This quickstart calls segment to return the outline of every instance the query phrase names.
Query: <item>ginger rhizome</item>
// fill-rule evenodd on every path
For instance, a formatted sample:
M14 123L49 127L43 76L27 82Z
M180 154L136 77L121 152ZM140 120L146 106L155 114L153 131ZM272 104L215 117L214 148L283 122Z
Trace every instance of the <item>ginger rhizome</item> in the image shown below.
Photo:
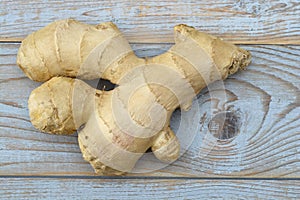
M138 58L131 49L129 44L114 24L106 23L95 26L83 24L73 20L61 20L53 23L29 36L23 41L18 54L18 63L22 70L33 80L46 82L32 92L28 102L31 121L36 128L44 132L58 134L71 134L77 130L79 145L85 159L90 162L98 174L118 174L131 171L140 157L150 148L158 159L164 162L174 162L180 154L180 146L175 134L170 128L170 118L174 110L179 107L184 110L188 110L195 95L212 82L224 79L229 75L245 68L250 62L250 53L232 44L223 41L217 38L198 31L193 28L182 24L174 27L175 43L166 53L150 58ZM96 90L77 78L84 79L91 79L100 78L107 79L118 86L112 90L108 91Z

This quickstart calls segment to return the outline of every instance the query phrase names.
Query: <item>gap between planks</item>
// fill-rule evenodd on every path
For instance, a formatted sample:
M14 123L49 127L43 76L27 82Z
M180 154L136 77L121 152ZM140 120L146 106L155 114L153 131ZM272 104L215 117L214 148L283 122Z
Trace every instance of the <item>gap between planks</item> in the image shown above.
M116 180L120 179L133 180L137 180L141 179L143 180L147 179L152 180L160 180L158 179L165 180L246 180L251 180L255 181L256 180L285 181L300 180L300 178L283 178L277 177L279 178L258 177L203 177L177 176L164 177L160 176L108 176L104 176L96 175L92 176L72 175L68 176L62 175L0 175L0 179L10 178L19 179L25 178L26 179L30 178L31 179L48 179L46 178L53 179L100 179L107 180L105 179L111 180L116 179Z
M240 40L231 40L226 39L226 41L233 43L237 45L287 45L291 46L296 45L294 46L300 45L300 38L297 40L298 38L294 39L296 40L288 41L279 40L277 41L272 41L264 40L256 41L246 40L248 41ZM128 41L131 44L146 44L153 45L157 44L166 45L170 45L174 44L174 42L173 38L170 37L169 39L163 40L162 41L153 39L144 41L136 40L134 38L130 37L129 36ZM24 38L1 38L0 36L0 43L17 43L15 44L21 43ZM299 43L297 42L298 41L299 41Z

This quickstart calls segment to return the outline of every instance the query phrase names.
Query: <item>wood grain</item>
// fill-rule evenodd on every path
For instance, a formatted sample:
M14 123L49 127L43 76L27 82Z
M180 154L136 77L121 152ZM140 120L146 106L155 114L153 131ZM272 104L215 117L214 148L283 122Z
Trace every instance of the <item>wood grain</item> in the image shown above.
M107 21L112 21L117 24L120 29L131 42L138 43L164 43L173 42L173 35L172 30L174 25L184 23L194 26L198 29L219 36L236 43L251 44L300 44L300 2L297 0L274 0L268 1L258 0L236 0L194 1L190 0L180 1L165 0L157 1L153 0L145 2L141 1L126 1L120 0L114 1L110 0L98 1L49 1L31 0L27 1L17 0L1 0L0 21L1 26L0 33L0 41L19 41L30 33L41 28L55 20L66 18L74 18L81 21L92 24L96 24Z
M0 180L0 199L51 199L115 199L194 199L298 199L300 196L300 180L294 180L286 181L262 180L257 181L251 180L180 180L150 179L143 180L139 179L80 179L24 178L7 178Z
M185 152L178 161L166 167L152 172L153 161L149 160L143 164L139 163L137 169L144 173L129 175L136 176L165 176L206 177L293 177L300 177L300 159L299 155L300 143L300 94L299 90L300 82L300 46L252 45L242 46L253 53L253 62L246 71L242 71L226 80L223 87L222 82L211 85L198 96L192 110L186 113L175 112L171 124L180 137L183 148ZM0 175L94 175L93 171L89 164L83 160L77 142L76 134L71 136L59 136L40 133L33 128L28 117L27 100L30 92L40 84L29 80L16 65L16 55L19 44L11 43L1 43L0 48L0 91ZM210 127L213 116L226 112L236 120L229 120L229 125L234 127L235 134L224 140L218 140L213 136L214 130ZM171 44L155 44L151 45L131 44L139 56L152 56L168 49ZM180 132L179 126L185 131Z

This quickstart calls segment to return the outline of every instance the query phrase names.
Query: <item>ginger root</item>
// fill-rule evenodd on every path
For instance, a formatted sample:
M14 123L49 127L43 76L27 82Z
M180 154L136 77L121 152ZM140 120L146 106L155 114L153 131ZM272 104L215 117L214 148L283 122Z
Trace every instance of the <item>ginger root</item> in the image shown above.
M179 142L174 133L170 128L170 118L174 110L178 107L188 111L195 95L212 82L223 79L239 70L245 68L250 62L251 56L249 52L217 38L198 31L193 28L183 24L175 26L175 44L166 52L153 58L139 59L131 49L129 44L112 23L106 23L95 26L82 24L74 20L61 20L53 23L29 36L23 41L18 54L18 63L22 70L32 79L38 81L47 81L31 93L28 103L31 121L36 128L44 132L58 134L70 134L77 130L79 145L85 159L90 162L97 174L120 174L131 171L140 157L150 148L158 159L165 162L173 162L178 158L180 150ZM67 77L77 77L84 79L104 78L119 86L110 91L100 91L95 89L78 79Z

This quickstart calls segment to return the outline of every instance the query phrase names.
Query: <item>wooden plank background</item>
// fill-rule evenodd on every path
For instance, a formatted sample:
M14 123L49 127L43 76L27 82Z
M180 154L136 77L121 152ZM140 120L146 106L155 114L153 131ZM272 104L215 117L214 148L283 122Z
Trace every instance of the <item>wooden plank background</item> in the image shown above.
M73 198L77 199L84 198L88 192L90 199L109 197L113 199L122 196L127 198L138 197L146 199L183 197L199 199L205 198L246 199L287 198L296 199L300 197L300 108L300 0L272 0L267 2L260 0L248 0L184 1L178 2L165 0L161 1L101 1L22 1L2 0L0 10L0 92L0 199L40 198L47 197L60 199ZM188 112L186 116L192 123L187 128L187 132L196 131L195 137L191 139L192 143L180 159L167 167L155 171L128 175L124 177L97 177L88 163L83 160L78 146L76 134L71 136L58 136L40 133L32 127L28 115L27 100L30 92L40 84L29 80L16 65L16 55L22 38L54 20L70 17L88 23L95 24L107 21L112 21L117 24L130 42L137 55L142 57L156 55L165 51L172 45L173 39L172 27L179 23L185 23L238 44L252 53L253 61L246 71L239 72L224 82L227 98L223 100L220 91L221 83L213 84L195 99L195 104L199 103L199 113ZM235 118L234 126L238 127L236 136L229 140L216 141L208 131L211 120L211 109L217 113L230 112ZM175 129L179 122L180 113L176 111L172 120L172 125ZM141 164L141 168L147 171L147 165ZM74 193L67 194L68 190Z
M117 24L121 30L131 42L138 43L164 43L173 42L173 36L172 29L175 24L186 23L196 27L200 30L206 31L237 43L258 44L300 44L299 38L300 30L299 18L300 14L300 2L297 0L228 0L198 1L188 0L179 2L171 0L129 1L118 0L114 1L110 0L98 1L84 1L68 0L64 1L8 0L2 0L1 23L1 36L3 40L9 41L16 40L18 41L30 33L46 25L54 20L65 18L72 18L80 20L87 23L96 24L107 21L112 21Z
M222 99L222 93L218 94L219 85L210 87L210 92L204 90L197 100L200 105L198 114L195 118L192 111L188 119L197 123L211 108L210 104L218 98L219 103L213 107L221 112L231 108L233 112L240 116L241 127L240 132L234 140L215 143L208 155L202 157L210 146L203 146L202 140L207 133L210 117L203 121L190 148L179 160L161 171L153 172L146 175L153 176L193 176L210 177L214 176L265 177L300 177L299 161L297 157L299 153L300 141L299 129L300 125L299 114L299 80L300 68L296 67L299 61L300 48L293 46L275 46L249 45L244 47L252 52L254 59L249 69L231 77L225 82L227 101ZM1 115L0 122L2 130L0 141L3 146L2 150L3 154L1 161L0 174L13 175L67 174L72 175L92 175L93 171L87 162L82 159L76 136L65 136L49 135L37 132L31 125L28 115L27 100L30 92L40 84L29 80L16 65L16 55L19 44L1 44L4 53L0 56L5 58L5 64L1 68ZM134 46L138 55L143 56L151 55L154 51L144 49L165 49L166 45L159 46L158 44L145 46L140 44ZM172 124L173 126L178 122L179 118L173 118ZM274 91L274 83L278 84Z
M77 199L148 199L173 199L201 199L291 199L296 199L300 196L297 192L300 188L299 180L281 180L277 181L267 180L194 180L183 180L149 179L145 180L137 179L74 179L63 178L59 179L53 178L5 178L6 183L0 194L3 199L7 199L11 198L18 199L26 198L31 199L64 199L68 198Z

